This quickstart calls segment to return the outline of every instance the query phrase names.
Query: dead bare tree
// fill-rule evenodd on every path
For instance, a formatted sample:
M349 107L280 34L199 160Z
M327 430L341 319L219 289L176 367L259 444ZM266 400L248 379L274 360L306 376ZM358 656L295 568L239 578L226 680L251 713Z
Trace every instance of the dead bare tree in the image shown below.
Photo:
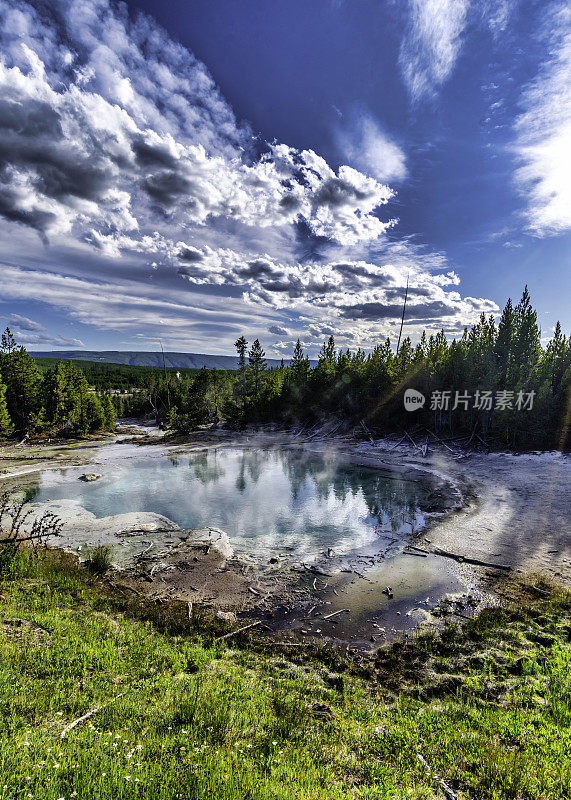
M46 547L48 538L59 536L64 523L58 516L46 510L39 516L31 504L24 499L20 500L14 500L9 493L4 493L0 498L0 546L9 546L15 549L24 543L29 543L37 554L39 547Z
M404 322L406 307L407 298L409 285L409 277L407 274L407 279L405 292L401 322L398 340L397 344L396 353L398 355L401 339Z

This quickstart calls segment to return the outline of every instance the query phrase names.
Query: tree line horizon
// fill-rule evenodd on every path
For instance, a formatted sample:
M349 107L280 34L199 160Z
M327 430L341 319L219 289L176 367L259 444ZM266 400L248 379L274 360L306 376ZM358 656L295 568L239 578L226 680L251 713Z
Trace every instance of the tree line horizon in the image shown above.
M477 323L449 343L443 330L428 337L425 330L416 346L406 335L395 352L388 337L370 352L337 349L333 335L325 341L313 366L298 339L290 362L269 369L259 338L250 345L243 334L235 342L238 359L237 370L200 369L175 376L172 371L140 368L137 373L115 365L106 371L86 370L99 393L90 392L86 376L68 362L60 362L42 376L33 358L13 342L8 353L4 333L0 355L0 438L11 428L25 433L45 432L56 426L61 435L75 435L109 428L115 417L154 415L160 425L186 435L202 425L225 423L239 428L249 423L314 424L334 418L348 428L366 420L367 427L383 432L416 423L457 433L472 431L512 447L565 448L571 407L571 341L557 321L552 338L543 346L536 314L526 285L517 306L509 298L497 323L493 315L482 314ZM411 387L429 398L434 392L494 392L533 395L533 406L527 409L459 408L421 409L412 415L404 410L403 395ZM25 375L28 387L18 386L18 374ZM120 385L125 394L108 392Z
M68 437L85 435L114 429L116 419L116 410L109 394L92 392L84 373L69 362L59 361L43 375L34 358L28 354L23 346L19 346L9 328L5 328L0 341L0 440L16 435L22 436L43 435Z

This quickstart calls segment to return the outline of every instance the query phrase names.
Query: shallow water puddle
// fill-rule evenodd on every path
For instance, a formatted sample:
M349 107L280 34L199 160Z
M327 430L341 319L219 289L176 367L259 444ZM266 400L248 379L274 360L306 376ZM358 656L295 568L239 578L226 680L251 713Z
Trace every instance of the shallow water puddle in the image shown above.
M343 572L316 582L317 590L327 582L326 588L316 593L317 605L310 614L278 615L277 628L294 627L310 636L324 636L355 644L369 644L372 635L379 644L403 631L410 630L432 619L431 611L444 595L463 592L464 588L445 560L432 555L425 558L406 555L400 548L398 553L365 568L361 565L356 568L359 574ZM386 590L388 586L391 590L390 597ZM310 611L313 603L307 605ZM294 615L297 621L292 625ZM335 615L324 620L330 614Z

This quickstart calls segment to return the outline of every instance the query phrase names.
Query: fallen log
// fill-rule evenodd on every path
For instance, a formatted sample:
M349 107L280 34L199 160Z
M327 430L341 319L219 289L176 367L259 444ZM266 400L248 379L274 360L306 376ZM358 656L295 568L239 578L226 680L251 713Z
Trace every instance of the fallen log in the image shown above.
M154 547L155 543L154 541L150 541L152 542L139 554L137 558L140 559L148 552Z
M260 620L228 633L219 637L216 637L214 641L221 641L243 632L249 629L262 624L262 621Z
M430 552L425 549L424 549L412 544L408 544L407 546L406 544L406 549L412 549L420 552L424 554L430 554Z
M468 438L468 434L461 434L453 436L443 438L445 437L440 437L442 442L449 442L460 441ZM426 432L434 435L432 430L427 428L422 429Z
M419 450L422 454L422 449L415 441L409 433L405 430L404 432L405 438L408 438L414 447L414 448Z
M429 777L431 777L439 786L448 800L460 800L458 796L438 775L434 774L427 762L418 751L416 755L419 763L423 766Z
M333 573L326 572L318 568L313 566L309 566L305 564L302 564L302 567L306 570L314 574L326 577L333 577Z
M482 443L487 450L489 450L489 445L477 434L476 433L476 438Z
M451 558L461 563L466 563L485 567L498 569L506 571L512 571L512 566L510 565L498 564L468 557L446 551L439 548L434 548L434 553L445 557Z
M430 436L431 435L441 444L448 450L452 453L456 454L454 450L450 447L439 437L434 433L431 431L429 431Z
M341 609L339 610L331 613L322 617L323 621L331 618L341 613L349 613L351 609Z
M372 444L374 444L375 443L370 431L369 430L366 426L363 420L361 420L360 423L361 426Z
M68 732L87 719L117 701L120 697L124 696L125 692L123 692L107 702L95 708L73 721L65 727L60 735L60 739L64 739Z
M313 433L307 437L308 440L315 441L324 440L332 437L335 432L339 429L341 423L339 423L332 428L326 431L323 426Z
M402 443L406 437L407 436L403 436L400 440L395 443L392 447L388 448L390 450L394 449Z

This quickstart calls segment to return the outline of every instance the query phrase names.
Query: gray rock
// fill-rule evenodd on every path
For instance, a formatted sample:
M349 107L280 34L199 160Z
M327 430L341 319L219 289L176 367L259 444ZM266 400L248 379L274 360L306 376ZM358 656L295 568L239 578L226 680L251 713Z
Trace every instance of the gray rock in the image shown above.
M235 623L237 619L235 613L231 611L226 612L219 610L217 610L215 615L217 619L229 623Z

